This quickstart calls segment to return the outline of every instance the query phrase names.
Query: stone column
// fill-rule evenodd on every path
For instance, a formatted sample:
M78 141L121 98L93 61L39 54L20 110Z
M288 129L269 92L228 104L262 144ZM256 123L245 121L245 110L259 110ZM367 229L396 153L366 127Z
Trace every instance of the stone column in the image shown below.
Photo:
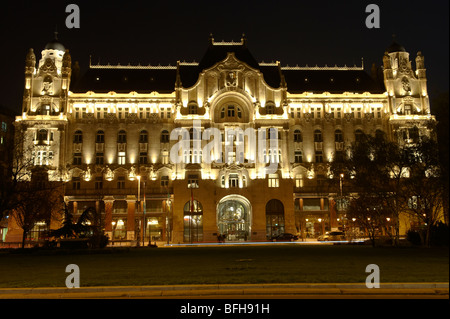
M128 195L126 201L127 199L127 206L128 210L127 219L127 240L135 240L135 221L136 201L136 196L132 195Z
M107 235L111 241L112 239L112 217L114 198L111 196L106 196L104 197L105 209L105 235Z
M337 215L336 204L336 200L335 202L334 198L330 198L329 201L330 220L330 223L331 231L339 229L338 228Z

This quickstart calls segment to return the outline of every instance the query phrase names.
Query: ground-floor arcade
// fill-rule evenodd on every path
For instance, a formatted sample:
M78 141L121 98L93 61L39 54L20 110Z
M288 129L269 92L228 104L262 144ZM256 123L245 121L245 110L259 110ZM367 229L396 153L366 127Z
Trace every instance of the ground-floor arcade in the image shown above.
M359 231L363 234L364 230L356 229L354 221L345 218L345 212L336 205L335 194L321 194L292 192L293 186L289 180L281 180L279 187L268 187L265 180L255 180L256 186L251 188L217 188L213 181L201 180L195 188L187 187L184 181L174 181L172 187L155 190L142 189L139 194L134 190L113 191L106 195L81 193L69 194L65 197L66 203L76 222L83 212L90 207L101 213L101 222L111 243L115 245L145 245L151 242L161 242L174 244L224 241L228 242L267 241L283 233L291 233L297 235L302 240L313 240L331 230ZM60 227L61 220L57 221L40 221L30 233L28 240L36 242L44 238L46 230ZM20 242L22 238L21 229L10 219L7 229L3 229L4 242ZM409 227L407 221L400 223L400 233L404 234Z

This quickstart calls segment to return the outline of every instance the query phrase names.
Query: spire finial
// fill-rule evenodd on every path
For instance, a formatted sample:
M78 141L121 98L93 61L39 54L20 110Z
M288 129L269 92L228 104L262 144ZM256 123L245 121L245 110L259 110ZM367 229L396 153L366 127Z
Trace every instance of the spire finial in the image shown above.
M209 35L209 40L210 44L213 44L214 42L213 34L212 31Z
M54 38L56 40L58 40L58 36L57 25L55 25Z

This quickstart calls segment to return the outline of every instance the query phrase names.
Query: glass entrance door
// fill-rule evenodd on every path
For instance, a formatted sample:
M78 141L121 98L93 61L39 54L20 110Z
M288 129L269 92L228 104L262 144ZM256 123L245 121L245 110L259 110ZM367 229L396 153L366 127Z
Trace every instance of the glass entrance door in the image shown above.
M250 236L250 211L249 204L236 198L234 199L225 200L219 203L218 210L218 225L219 235L225 236L225 240L233 242L236 241L247 241Z

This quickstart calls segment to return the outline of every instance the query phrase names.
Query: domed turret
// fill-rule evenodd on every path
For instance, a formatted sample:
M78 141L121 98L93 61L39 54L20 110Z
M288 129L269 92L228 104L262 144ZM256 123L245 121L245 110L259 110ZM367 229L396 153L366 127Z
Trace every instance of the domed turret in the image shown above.
M55 32L55 36L53 40L51 42L47 43L44 49L47 50L54 50L65 51L65 49L64 45L60 43L57 37L58 32Z
M398 52L406 52L405 48L396 41L395 35L393 35L393 40L392 44L388 47L386 51L389 53Z

